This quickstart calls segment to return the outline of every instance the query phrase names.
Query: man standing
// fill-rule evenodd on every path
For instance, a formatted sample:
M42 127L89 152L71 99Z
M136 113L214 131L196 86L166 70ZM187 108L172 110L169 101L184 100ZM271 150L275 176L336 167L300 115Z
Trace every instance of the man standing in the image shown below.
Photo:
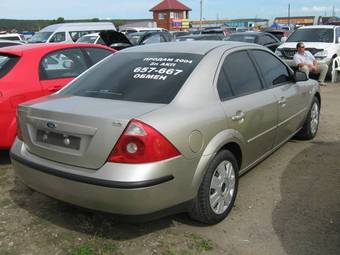
M329 67L325 64L318 63L315 58L309 51L305 51L305 47L303 42L299 42L296 47L297 51L294 56L294 60L300 71L302 71L306 73L307 77L308 77L310 72L314 73L319 74L319 83L324 86L326 85L324 81L327 74L328 68Z

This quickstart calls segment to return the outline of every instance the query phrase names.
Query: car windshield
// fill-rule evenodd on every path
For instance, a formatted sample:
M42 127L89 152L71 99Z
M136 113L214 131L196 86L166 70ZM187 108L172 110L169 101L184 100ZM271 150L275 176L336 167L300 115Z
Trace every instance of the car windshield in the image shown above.
M333 43L334 33L333 29L329 29L321 28L319 29L299 29L289 36L287 42L301 42L299 41L306 42L320 42Z
M144 34L145 33L130 33L132 34L128 34L127 37L133 46L134 45L138 45L141 39Z
M31 43L45 43L48 39L53 33L54 32L38 32L33 36L32 37L28 42Z
M250 35L244 34L246 35L231 35L229 39L227 40L230 41L237 41L251 43L255 43L256 39L256 36L254 35Z
M91 44L95 43L96 40L98 36L84 36L80 38L76 41L78 42L87 43L93 43Z
M120 52L113 55L92 68L77 79L69 86L58 93L61 95L69 95L110 99L116 100L166 104L171 102L189 76L201 59L203 55L176 53L158 53L140 52L128 53Z

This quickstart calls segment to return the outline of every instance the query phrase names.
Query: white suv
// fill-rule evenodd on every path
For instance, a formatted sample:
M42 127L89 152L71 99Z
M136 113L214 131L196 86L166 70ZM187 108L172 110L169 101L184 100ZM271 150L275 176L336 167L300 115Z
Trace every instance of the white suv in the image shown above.
M335 57L340 55L340 26L328 25L316 25L314 26L307 26L299 28L290 35L285 43L279 46L275 52L278 56L282 58L289 66L294 67L296 66L293 57L296 52L296 44L299 42L304 42L306 50L310 51L319 62L327 64L329 67L329 75L331 72L332 62Z

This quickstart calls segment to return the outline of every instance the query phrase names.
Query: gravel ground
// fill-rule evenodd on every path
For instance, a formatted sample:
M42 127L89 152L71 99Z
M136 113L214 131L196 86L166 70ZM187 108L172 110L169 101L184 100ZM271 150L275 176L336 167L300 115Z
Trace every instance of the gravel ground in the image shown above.
M340 254L340 104L340 83L322 88L322 108L319 133L313 141L290 141L268 158L241 178L238 195L234 209L224 221L214 226L204 226L191 221L185 213L142 224L134 224L124 223L112 215L84 210L52 199L31 190L21 183L14 175L7 151L0 151L0 254L43 254L63 254L82 255L105 254L162 254L166 255L189 254L205 254L278 255L282 254L297 255L303 254L334 255Z

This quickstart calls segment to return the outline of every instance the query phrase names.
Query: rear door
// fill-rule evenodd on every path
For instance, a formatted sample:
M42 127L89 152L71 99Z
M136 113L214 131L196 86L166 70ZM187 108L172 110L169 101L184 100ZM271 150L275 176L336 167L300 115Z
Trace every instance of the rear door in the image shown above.
M277 102L272 92L264 87L262 83L258 72L249 56L247 50L232 52L225 59L220 72L217 84L218 91L227 120L226 124L226 128L236 130L242 135L245 145L245 159L247 166L255 161L272 149L275 137L277 118Z
M56 92L76 77L86 70L89 66L82 52L79 48L68 48L54 51L46 55L41 59L39 67L39 77L45 96Z
M254 58L264 78L266 85L275 96L279 115L277 126L277 133L275 141L275 146L290 138L293 133L297 130L303 121L308 108L309 94L309 88L306 82L295 83L293 76L286 66L276 57L268 52L260 50L252 50L251 54Z

